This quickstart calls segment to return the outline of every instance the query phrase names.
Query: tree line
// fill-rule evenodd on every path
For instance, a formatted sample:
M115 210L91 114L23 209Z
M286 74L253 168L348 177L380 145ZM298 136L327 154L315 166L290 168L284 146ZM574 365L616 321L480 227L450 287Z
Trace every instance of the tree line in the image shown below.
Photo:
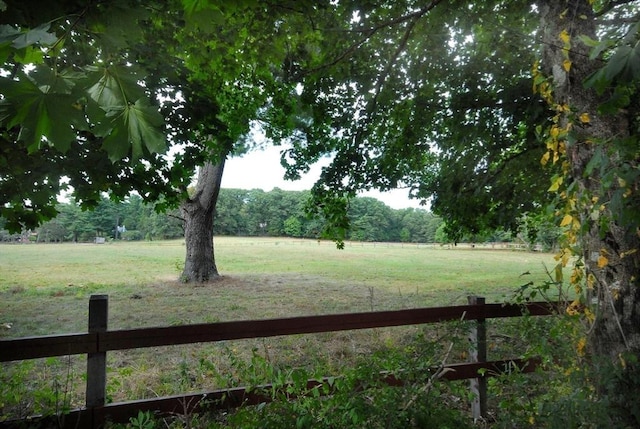
M126 240L158 240L184 238L183 221L178 210L159 213L139 196L133 194L118 203L104 196L93 211L83 210L75 201L59 203L57 207L59 215L35 229L13 235L3 228L0 232L0 241L19 241L23 239L39 242L92 242L97 237ZM275 188L269 192L259 189L221 189L213 229L214 235L235 236L260 236L316 239L321 237L326 220L309 216L304 209L310 198L309 191L288 191ZM350 202L348 210L351 226L347 238L352 241L429 243L450 241L445 232L445 221L428 210L415 208L395 209L372 197L357 197ZM465 241L479 242L488 241L513 241L513 234L496 230L464 237Z
M105 196L92 211L83 210L73 201L58 204L59 216L26 233L12 234L3 229L0 233L2 241L15 241L28 235L31 241L46 242L91 242L97 238L131 240L155 240L184 238L183 220L178 210L170 210L163 213L157 212L152 204L145 203L141 197L134 194L119 202L113 201ZM285 191L275 187L272 191L235 189L221 189L213 227L213 234L229 236L257 236L311 238L319 238L326 220L306 216L305 205L309 198L309 191ZM438 234L442 235L443 219L426 210L409 208L400 210L392 209L377 199L366 197L359 197L350 202L349 215L353 220L353 228L349 234L349 239L358 241L415 242L424 243L438 241Z

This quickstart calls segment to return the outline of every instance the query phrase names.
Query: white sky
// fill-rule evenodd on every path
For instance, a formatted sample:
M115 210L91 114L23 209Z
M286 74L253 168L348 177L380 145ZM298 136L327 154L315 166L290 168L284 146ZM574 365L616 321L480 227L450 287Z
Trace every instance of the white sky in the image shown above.
M233 157L226 161L221 187L226 188L249 189L262 189L269 192L275 187L285 190L294 191L309 190L319 176L321 165L315 165L308 174L304 176L298 181L287 181L283 179L285 170L280 164L280 148L275 146L269 146L265 149L252 151L241 157ZM425 209L425 206L420 206L418 200L411 200L408 196L408 189L401 189L383 193L376 191L371 191L360 194L375 198L383 202L393 209L399 209L411 207Z

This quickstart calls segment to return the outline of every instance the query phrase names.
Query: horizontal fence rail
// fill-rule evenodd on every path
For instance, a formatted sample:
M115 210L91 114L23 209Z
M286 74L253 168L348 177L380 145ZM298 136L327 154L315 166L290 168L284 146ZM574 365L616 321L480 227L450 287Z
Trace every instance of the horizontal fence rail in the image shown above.
M258 320L252 320L124 330L118 330L94 333L83 333L0 340L0 362L121 350L219 341L340 331L434 323L448 321L519 317L525 314L540 316L552 314L556 308L554 303L544 302L529 302L523 305L501 304L467 305L375 312L339 314Z
M485 304L483 298L469 297L469 305L374 312L339 314L225 322L109 331L107 327L108 311L108 297L104 295L93 295L89 304L89 332L0 340L0 362L82 354L87 354L87 388L86 408L73 410L60 421L58 416L57 425L64 427L101 427L107 418L115 422L125 422L139 411L161 411L166 414L177 414L198 411L202 409L224 409L270 401L272 396L269 392L274 386L266 385L251 389L244 387L109 404L105 404L106 378L106 353L109 351L232 340L412 325L461 320L478 322L471 333L473 362L447 365L430 371L441 371L440 378L451 380L472 379L471 390L480 397L472 408L474 417L483 415L486 410L486 377L514 371L533 372L540 363L536 358L487 361L485 319L519 317L524 314L544 316L556 313L558 306L555 302L528 302L522 305L506 304ZM26 421L0 421L0 428L21 427ZM28 420L29 427L46 426L47 419ZM401 385L402 381L386 375L384 381L392 385ZM309 388L322 384L325 380L309 380Z

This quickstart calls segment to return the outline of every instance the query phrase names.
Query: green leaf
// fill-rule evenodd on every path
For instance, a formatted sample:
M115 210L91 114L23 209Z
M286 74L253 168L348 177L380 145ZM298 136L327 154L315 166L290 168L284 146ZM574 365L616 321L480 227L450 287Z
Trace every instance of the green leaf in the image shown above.
M20 126L19 140L23 141L29 152L32 153L40 149L44 137L52 145L62 152L66 152L76 137L74 128L86 122L82 111L77 105L77 97L72 94L73 84L65 81L60 75L55 75L49 68L35 68L29 76L22 74L20 80L0 79L0 89L6 98L3 106L1 120L9 128L16 126Z
M608 64L604 67L605 73L604 77L607 81L611 81L624 70L628 63L629 59L630 52L632 51L632 48L628 46L621 46L610 59L607 63Z
M0 63L5 63L13 51L13 49L11 48L9 43L3 43L5 44L0 43Z
M59 150L64 153L69 149L71 144L77 137L74 127L78 129L78 124L85 124L86 122L82 110L76 103L77 99L72 95L60 95L50 95L45 97L45 105L49 116L52 121L52 125L49 130L46 136L49 141Z
M40 48L36 46L27 46L26 48L16 51L14 57L15 61L22 64L39 64L43 63L44 59L44 54Z
M554 270L555 282L558 283L562 283L563 281L563 268L562 263L560 263L555 266Z
M141 98L132 106L128 106L126 110L128 128L132 146L132 155L134 160L140 158L143 152L142 146L144 145L150 153L161 152L166 149L166 140L164 134L161 130L163 123L163 118L155 107L151 106L146 98Z
M23 33L20 30L10 25L4 24L0 26L0 45L8 42L12 42Z
M103 148L113 162L126 157L130 154L133 162L141 158L145 148L152 153L163 152L166 148L166 138L162 131L163 119L155 107L151 106L147 98L142 98L132 105L128 105L119 111L113 110L106 116L114 118L107 125L111 126L109 133L103 142Z
M87 91L91 99L95 101L101 109L107 112L114 110L122 110L126 104L126 100L117 79L110 73L109 69L104 69L104 73L100 80L88 89Z
M615 43L615 41L608 39L601 41L595 40L585 35L581 35L577 37L587 46L591 48L590 57L591 60L598 58L602 53L604 51L612 47Z
M120 114L110 123L111 127L110 132L107 137L103 140L102 149L106 151L110 160L114 162L118 160L126 158L129 153L130 146L127 129L124 120L124 115Z
M137 84L138 77L132 68L118 67L113 66L97 70L94 76L100 76L95 84L90 87L87 91L90 97L106 112L113 110L120 111L130 104L144 96L144 89Z
M210 1L205 0L182 0L182 4L184 9L187 14L191 14L199 12L203 10L211 7Z
M595 170L600 170L604 159L602 148L598 146L595 151L592 158L588 162L584 172L584 177L588 177L592 175Z
M48 46L54 44L57 40L57 35L48 32L50 25L49 23L45 23L36 28L29 30L26 32L22 33L13 40L12 46L17 49L21 49L36 44Z

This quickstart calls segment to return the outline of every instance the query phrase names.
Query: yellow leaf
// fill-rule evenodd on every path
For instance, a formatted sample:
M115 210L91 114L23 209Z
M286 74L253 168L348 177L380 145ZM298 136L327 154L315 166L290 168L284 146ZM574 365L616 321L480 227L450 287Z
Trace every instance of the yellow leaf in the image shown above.
M580 283L576 283L572 286L574 286L574 290L578 295L582 294L583 289Z
M545 166L547 164L550 157L550 153L546 151L542 157L540 163L541 161L542 166Z
M578 267L574 267L571 274L570 283L573 284L579 284L582 279L584 274L583 273L582 269Z
M590 121L590 117L588 113L586 111L579 116L580 121L583 123L589 123Z
M584 315L588 322L593 323L595 320L595 314L588 307L584 309Z
M626 181L622 178L619 177L617 178L619 186L623 188L626 187Z
M569 72L571 68L572 62L571 60L565 59L563 62L563 69L567 72Z
M578 342L576 349L579 356L584 356L585 352L586 344L586 340L585 338L581 338Z
M532 67L532 72L533 74L537 74L539 70L539 59L536 59L533 64Z
M563 267L561 263L557 264L554 270L555 277L555 281L558 283L562 283L563 281L563 271L562 269Z
M620 289L618 288L612 288L610 292L614 300L616 301L619 299L620 295Z
M598 258L597 263L598 268L603 268L607 266L608 264L608 260L604 255L600 255Z
M561 227L568 225L573 221L573 216L569 215L571 214L566 214L563 218L560 224Z
M552 184L548 190L549 192L553 192L558 191L558 190L560 186L563 182L563 178L562 176L558 176L553 179Z
M563 29L559 36L560 39L565 45L569 43L570 39L570 36L566 29Z
M587 285L588 289L593 289L596 282L596 278L595 277L592 273L590 273L587 278Z
M579 302L576 300L574 300L565 310L567 314L573 316L579 314Z
M554 125L550 130L550 136L553 138L557 138L559 134L560 130L559 127L558 127Z

